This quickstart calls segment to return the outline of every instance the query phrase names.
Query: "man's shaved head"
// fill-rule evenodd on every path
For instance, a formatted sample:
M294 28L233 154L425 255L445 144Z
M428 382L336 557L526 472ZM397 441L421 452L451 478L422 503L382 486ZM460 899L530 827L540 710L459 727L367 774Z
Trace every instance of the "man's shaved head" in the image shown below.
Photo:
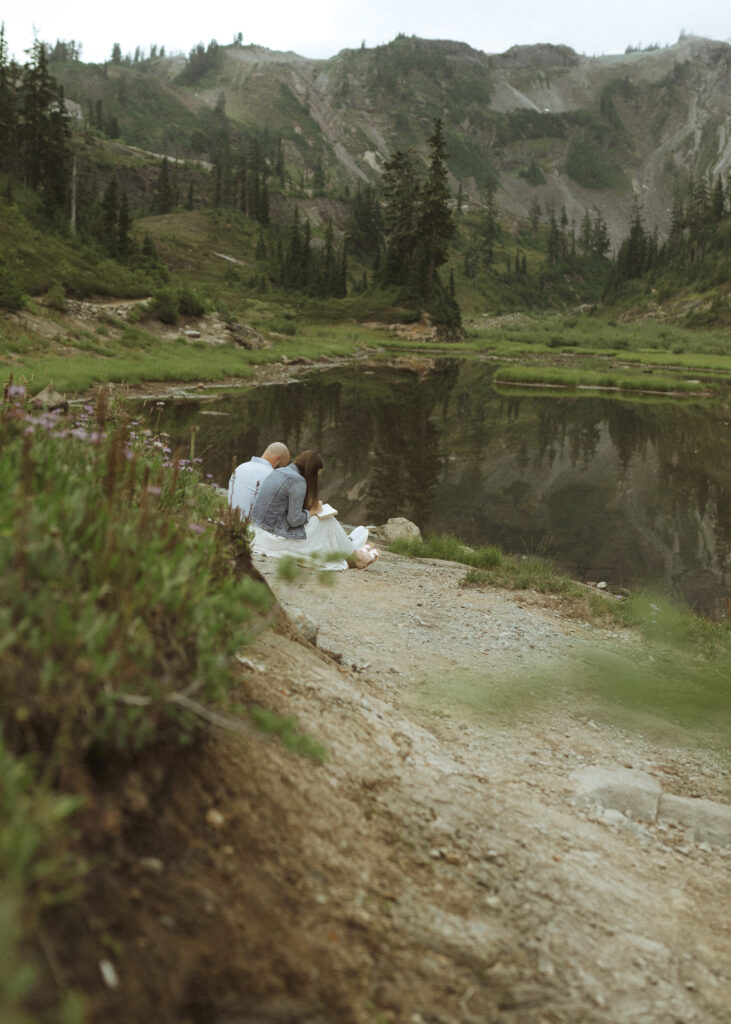
M281 442L271 442L263 452L262 457L271 463L274 468L287 466L290 461L290 454L286 445Z

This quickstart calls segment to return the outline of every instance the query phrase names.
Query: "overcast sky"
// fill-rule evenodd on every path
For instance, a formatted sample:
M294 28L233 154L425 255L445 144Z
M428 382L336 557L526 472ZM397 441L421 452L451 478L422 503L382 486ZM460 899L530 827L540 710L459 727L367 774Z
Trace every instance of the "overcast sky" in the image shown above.
M681 32L731 42L731 1L721 0L615 0L601 5L581 0L495 0L491 3L466 0L456 3L441 0L273 0L251 4L222 0L215 5L126 0L118 4L101 5L98 0L28 0L14 3L5 13L0 11L10 54L21 63L35 36L46 42L73 39L83 44L82 60L98 63L109 58L114 42L120 43L123 53L133 53L137 45L148 51L151 44L164 45L168 52L189 52L198 42L228 44L241 31L244 43L255 43L274 50L292 50L306 57L328 58L345 48L370 47L389 42L400 32L425 38L461 41L487 53L501 53L513 45L546 42L568 45L588 56L623 53L627 46L667 45L676 42Z

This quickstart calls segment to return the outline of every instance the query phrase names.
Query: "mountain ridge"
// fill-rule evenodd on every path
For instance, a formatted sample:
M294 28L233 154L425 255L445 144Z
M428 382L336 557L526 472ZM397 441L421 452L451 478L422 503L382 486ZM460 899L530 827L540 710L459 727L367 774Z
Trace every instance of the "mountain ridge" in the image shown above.
M188 61L178 56L155 58L139 65L53 65L70 98L87 110L103 90L95 76L108 80L105 103L120 123L120 135L128 142L179 157L194 156L191 120L222 107L232 127L282 137L291 172L301 174L305 186L317 159L323 163L329 193L378 182L383 164L395 150L411 147L422 153L427 127L435 115L445 120L451 188L469 203L480 205L486 184L497 182L497 205L514 225L527 218L531 204L562 210L577 226L586 210L602 213L615 247L626 233L634 198L639 197L646 225L664 235L669 227L673 192L691 175L725 176L731 167L731 45L691 36L667 48L632 51L618 56L586 57L565 46L542 44L512 47L503 54L485 54L466 43L401 36L380 47L343 50L330 59L312 59L251 44L217 47L208 69L191 85L180 82ZM179 108L179 125L155 145L146 144L124 103L131 74L146 78L145 89L154 94L156 83Z

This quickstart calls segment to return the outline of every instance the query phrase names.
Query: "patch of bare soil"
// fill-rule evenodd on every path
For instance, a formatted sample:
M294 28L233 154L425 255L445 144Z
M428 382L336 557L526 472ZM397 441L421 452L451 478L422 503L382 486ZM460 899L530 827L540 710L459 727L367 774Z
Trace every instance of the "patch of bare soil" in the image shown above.
M366 570L338 574L331 587L320 586L308 571L291 583L277 581L271 561L256 561L293 621L306 614L320 629L316 648L285 623L243 652L238 697L297 717L301 727L329 749L325 765L287 753L277 739L212 730L194 749L153 756L108 779L99 768L89 782L85 853L98 865L86 893L73 905L48 915L43 970L58 983L74 983L90 995L94 1023L342 1024L391 1021L400 1024L723 1024L730 1019L731 859L719 848L689 842L682 829L605 817L577 803L571 772L586 765L639 767L682 794L728 799L727 766L712 752L679 747L594 721L560 681L599 650L644 657L636 637L562 617L549 601L460 588L464 566L385 556ZM488 694L513 682L518 693L532 678L552 680L548 701L517 704L508 716L492 709Z

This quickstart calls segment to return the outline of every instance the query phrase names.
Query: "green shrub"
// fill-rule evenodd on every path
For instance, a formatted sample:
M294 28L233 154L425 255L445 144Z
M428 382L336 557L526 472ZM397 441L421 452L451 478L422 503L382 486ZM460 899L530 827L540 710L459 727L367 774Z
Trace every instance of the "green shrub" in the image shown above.
M193 722L173 694L182 686L202 700L220 700L230 682L230 657L244 644L253 612L268 602L268 590L247 577L231 574L228 527L211 524L213 492L200 486L196 468L185 460L174 463L163 440L149 437L88 412L75 424L57 416L20 417L12 404L5 405L0 423L0 533L13 539L0 548L0 711L5 722L16 723L22 707L23 735L48 756L65 748L133 751L164 736L188 737ZM13 738L16 727L10 724L5 738Z
M195 292L185 286L178 293L178 304L180 315L184 316L197 317L203 316L206 310L205 305Z
M45 296L45 305L58 312L64 312L66 308L66 292L62 284L57 282L50 286Z
M9 311L16 311L22 309L25 304L25 300L22 290L17 282L13 273L8 267L0 266L0 308Z
M171 288L162 288L153 297L149 306L149 311L150 315L164 323L173 326L177 324L179 319L180 313L179 296L175 290Z

